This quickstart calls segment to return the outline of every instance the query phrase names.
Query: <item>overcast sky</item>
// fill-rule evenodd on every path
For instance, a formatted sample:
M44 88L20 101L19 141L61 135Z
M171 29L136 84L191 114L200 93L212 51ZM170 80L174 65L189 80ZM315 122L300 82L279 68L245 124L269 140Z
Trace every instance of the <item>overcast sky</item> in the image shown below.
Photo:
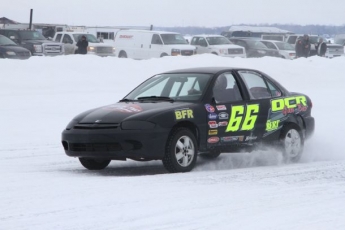
M53 0L11 0L7 1L3 0L0 4L0 17L6 17L19 22L29 22L30 9L34 9L33 22L40 23L57 23L73 25L100 26L147 26L151 25L158 26L202 26L209 27L228 26L237 24L284 23L304 25L308 24L331 25L345 25L345 0L246 0L128 0Z

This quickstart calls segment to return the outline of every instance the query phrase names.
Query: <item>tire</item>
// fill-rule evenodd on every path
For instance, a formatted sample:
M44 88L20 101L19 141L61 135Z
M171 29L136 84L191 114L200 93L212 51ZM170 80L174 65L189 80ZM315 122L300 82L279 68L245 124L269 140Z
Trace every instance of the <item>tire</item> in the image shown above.
M165 53L162 53L160 56L161 58L169 55Z
M92 170L101 170L107 167L111 161L111 160L104 159L100 159L84 158L79 158L80 163L87 169Z
M210 53L218 56L218 54L214 52Z
M287 126L282 130L281 138L280 143L281 141L281 148L283 155L283 159L285 163L295 163L299 161L302 155L303 151L304 143L304 139L302 133L298 127L299 126L291 124Z
M122 51L121 51L119 55L119 58L127 58L127 56L126 52Z
M215 159L219 157L221 153L221 152L216 151L212 151L214 152L204 153L199 154L199 156L205 159L211 159L209 160L214 159Z
M173 130L171 134L168 139L166 146L165 155L162 161L164 166L168 171L172 173L181 172L187 172L191 171L194 167L196 163L197 157L197 144L196 139L193 133L188 129L180 127Z

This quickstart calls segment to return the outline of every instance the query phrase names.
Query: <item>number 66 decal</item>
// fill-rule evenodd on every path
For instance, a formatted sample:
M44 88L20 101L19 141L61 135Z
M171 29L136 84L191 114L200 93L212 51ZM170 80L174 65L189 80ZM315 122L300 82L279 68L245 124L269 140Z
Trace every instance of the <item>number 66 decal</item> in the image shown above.
M235 132L241 130L251 130L254 128L256 120L257 120L259 109L259 104L252 104L250 105L246 105L247 109L246 108L246 113L244 114L245 109L245 105L232 106L231 111L231 113L228 125L225 132Z

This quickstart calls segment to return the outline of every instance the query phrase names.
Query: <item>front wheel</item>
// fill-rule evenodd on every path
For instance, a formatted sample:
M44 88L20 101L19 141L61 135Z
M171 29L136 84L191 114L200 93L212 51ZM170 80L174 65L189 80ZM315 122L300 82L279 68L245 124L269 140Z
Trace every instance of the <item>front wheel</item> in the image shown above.
M127 58L127 56L126 52L122 51L121 51L119 55L119 58Z
M87 169L92 170L101 170L107 167L111 161L111 160L104 159L100 159L84 158L79 158L80 163Z
M303 152L304 142L303 136L300 130L293 125L288 125L290 126L285 127L282 133L281 140L281 144L283 155L284 162L289 163L295 163L299 161L301 157Z
M164 166L168 171L173 173L178 172L187 172L191 171L194 167L196 163L197 155L197 143L194 135L189 129L183 128L176 128L171 134L168 139L165 152L165 155L162 161Z

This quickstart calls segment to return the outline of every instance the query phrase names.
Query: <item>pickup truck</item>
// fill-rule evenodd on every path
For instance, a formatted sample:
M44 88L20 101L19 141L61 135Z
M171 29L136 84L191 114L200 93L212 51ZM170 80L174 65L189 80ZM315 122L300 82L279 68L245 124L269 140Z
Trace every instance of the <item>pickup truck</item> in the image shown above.
M107 56L115 56L115 48L111 45L106 43L102 43L99 41L97 39L93 34L90 34L82 32L72 32L64 31L62 32L57 32L54 36L53 41L58 42L63 45L65 50L65 54L76 54L77 47L76 45L82 36L85 36L89 44L87 54L90 54L104 57Z
M47 40L40 32L34 30L18 29L0 29L0 34L6 36L20 46L25 48L30 51L32 56L55 56L64 54L64 47L59 43Z

